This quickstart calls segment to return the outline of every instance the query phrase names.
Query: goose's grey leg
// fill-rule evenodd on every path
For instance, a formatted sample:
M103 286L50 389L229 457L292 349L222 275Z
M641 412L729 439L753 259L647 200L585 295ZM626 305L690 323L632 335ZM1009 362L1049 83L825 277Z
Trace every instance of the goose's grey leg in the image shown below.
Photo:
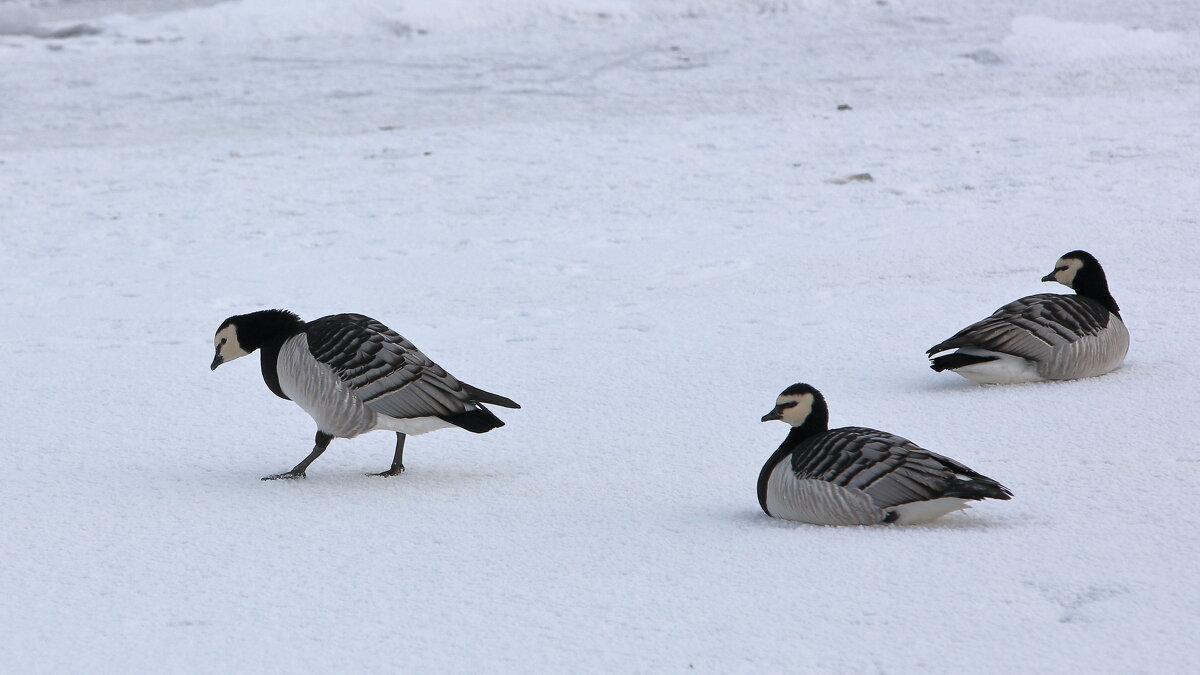
M260 480L292 479L305 478L305 470L312 462L324 452L332 440L334 436L318 431L315 438L315 446L310 454L289 472L264 477Z
M394 458L391 468L386 471L367 475L385 477L394 476L405 471L402 461L403 449L406 437L403 433L397 432L397 439Z

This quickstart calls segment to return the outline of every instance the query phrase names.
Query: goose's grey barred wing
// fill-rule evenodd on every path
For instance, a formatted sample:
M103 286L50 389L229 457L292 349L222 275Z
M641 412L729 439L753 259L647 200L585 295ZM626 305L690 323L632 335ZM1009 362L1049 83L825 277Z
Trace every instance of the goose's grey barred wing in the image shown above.
M344 383L349 386L367 407L378 413L398 418L458 415L473 407L463 384L427 357L410 342L380 322L359 314L338 314L308 323L305 329L309 349L314 358L330 367Z
M1010 494L1003 486L955 461L923 449L904 438L869 428L848 427L829 431L807 439L792 452L792 468L798 478L810 478L865 492L881 508L945 497L1008 499Z
M1001 307L990 316L963 329L950 338L927 350L930 355L947 350L965 347L974 347L1018 356L1034 361L1042 361L1053 348L1074 342L1084 337L1098 334L1110 324L1110 312L1103 305L1089 298L1074 295L1040 294L1022 298Z

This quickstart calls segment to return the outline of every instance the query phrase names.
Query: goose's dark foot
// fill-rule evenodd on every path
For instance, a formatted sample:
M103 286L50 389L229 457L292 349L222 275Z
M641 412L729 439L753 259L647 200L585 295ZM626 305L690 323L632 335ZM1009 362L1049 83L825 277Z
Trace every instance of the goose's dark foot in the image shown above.
M306 478L305 472L293 470L285 473L277 474L264 477L260 480L264 481L284 479L302 479Z
M285 479L301 479L306 478L305 472L308 465L323 453L333 438L333 436L318 430L315 437L315 444L314 448L310 454L289 472L263 477L262 481Z
M395 476L405 471L405 467L402 463L403 450L406 437L403 433L397 432L397 438L394 457L392 465L389 470L379 473L367 474L368 476L387 477Z
M365 475L380 477L389 477L398 475L404 472L406 468L402 465L394 466L390 469L386 471L378 473L370 473Z

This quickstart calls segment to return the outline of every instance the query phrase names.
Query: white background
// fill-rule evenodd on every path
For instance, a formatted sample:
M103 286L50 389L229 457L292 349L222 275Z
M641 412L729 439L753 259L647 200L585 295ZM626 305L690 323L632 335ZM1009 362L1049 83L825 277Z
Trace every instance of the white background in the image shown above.
M1197 297L1200 20L1191 1L729 2L578 0L361 2L250 0L152 15L111 13L153 4L0 4L0 290L3 448L0 465L0 659L13 672L511 672L1168 673L1194 668L1198 615ZM450 429L408 440L405 475L388 480L362 476L389 466L394 435L337 440L301 481L262 483L259 476L287 470L311 450L313 421L262 385L256 355L209 372L213 332L227 315L284 306L310 318L350 310L382 319L463 380L518 400L523 410L496 410L509 425L483 436ZM897 433L1005 483L1016 495L920 527L822 528L772 520L759 511L754 483L787 427L757 422L782 388L806 380L826 393L834 426L866 425ZM923 350L1017 296L1068 289L1038 282L1060 254L1081 247L1101 259L1133 339L1124 368L1086 381L985 388L928 369ZM34 37L82 24L90 35L59 40Z

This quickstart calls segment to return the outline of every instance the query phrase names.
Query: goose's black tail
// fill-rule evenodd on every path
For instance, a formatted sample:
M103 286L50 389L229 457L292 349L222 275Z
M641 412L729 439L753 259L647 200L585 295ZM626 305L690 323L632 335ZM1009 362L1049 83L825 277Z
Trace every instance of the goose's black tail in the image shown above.
M940 372L947 370L954 370L964 366L996 360L999 357L993 356L986 356L966 354L956 352L931 359L930 367L935 371Z
M483 406L479 405L477 409L454 415L438 416L443 420L474 433L483 433L505 425L505 423Z
M464 382L463 387L471 397L473 401L492 404L508 408L518 409L522 407L510 399L478 388Z
M988 498L1003 500L1011 500L1012 494L1009 489L992 479L977 474L970 480L956 480L952 486L947 489L943 496L975 500L980 500Z

